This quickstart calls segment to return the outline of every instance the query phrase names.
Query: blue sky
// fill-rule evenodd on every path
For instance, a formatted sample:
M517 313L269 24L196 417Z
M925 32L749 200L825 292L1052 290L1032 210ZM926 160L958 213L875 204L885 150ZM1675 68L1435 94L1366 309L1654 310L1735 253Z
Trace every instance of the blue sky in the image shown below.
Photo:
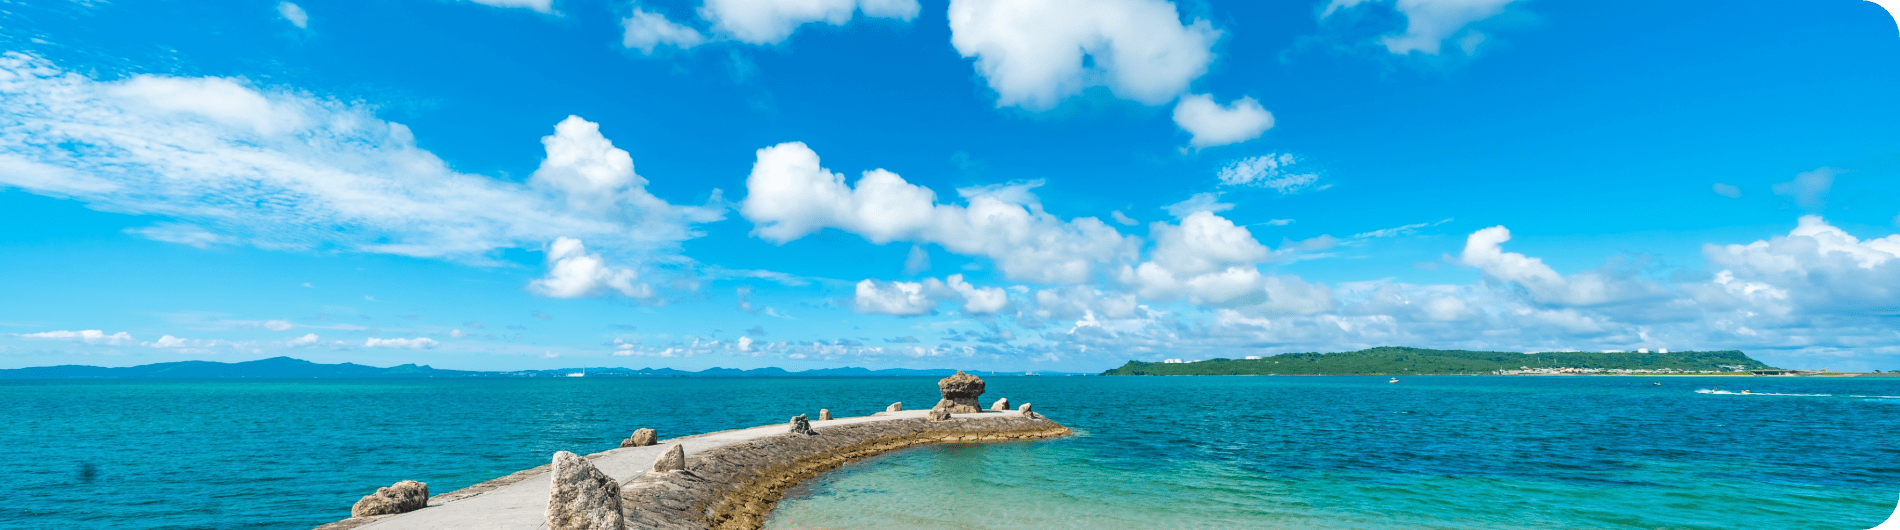
M751 0L648 2L565 0L307 0L300 2L49 2L10 7L0 25L0 357L0 367L293 357L381 365L415 362L450 368L859 366L1094 371L1137 359L1233 357L1391 345L1506 350L1740 349L1780 367L1900 370L1900 97L1900 24L1876 2L1565 2L1550 0L1059 1Z

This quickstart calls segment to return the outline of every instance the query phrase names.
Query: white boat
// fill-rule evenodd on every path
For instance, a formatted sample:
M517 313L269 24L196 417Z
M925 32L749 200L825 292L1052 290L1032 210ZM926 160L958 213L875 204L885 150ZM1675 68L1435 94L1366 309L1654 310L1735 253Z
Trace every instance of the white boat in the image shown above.
M1398 383L1399 381L1395 376L1388 381L1388 383Z
M571 373L566 374L566 377L582 377L586 376L584 367L581 372Z
M1897 504L1894 513L1884 522L1877 526L1868 530L1900 530L1900 504Z

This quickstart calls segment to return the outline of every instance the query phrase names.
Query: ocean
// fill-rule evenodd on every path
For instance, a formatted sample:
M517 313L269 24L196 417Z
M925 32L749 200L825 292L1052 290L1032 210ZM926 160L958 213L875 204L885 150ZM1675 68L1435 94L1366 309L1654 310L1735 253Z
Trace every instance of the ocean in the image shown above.
M1866 529L1887 518L1900 491L1900 379L1850 378L1544 377L1360 377L999 377L989 377L984 403L1007 396L1077 430L1074 437L1050 441L915 448L851 464L791 491L767 525L773 529L1272 528L1276 529L1495 528L1760 529ZM792 379L710 378L639 379L545 378L537 379L289 380L106 380L0 381L0 467L0 528L307 528L346 517L355 499L401 479L422 480L437 494L545 463L553 451L595 452L612 448L635 428L656 427L663 438L770 423L828 408L837 416L869 415L898 400L915 409L936 402L934 378Z

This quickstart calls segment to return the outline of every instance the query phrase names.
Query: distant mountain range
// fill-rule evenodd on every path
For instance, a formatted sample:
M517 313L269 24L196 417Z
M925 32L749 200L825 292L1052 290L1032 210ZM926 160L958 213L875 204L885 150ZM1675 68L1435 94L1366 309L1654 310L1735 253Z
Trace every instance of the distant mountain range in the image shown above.
M564 377L581 372L587 377L856 377L945 376L955 373L953 369L889 369L875 370L851 367L790 371L773 367L746 370L716 367L694 372L664 368L580 368L497 372L436 369L426 365L406 364L384 368L349 363L323 364L282 356L260 360L232 363L201 361L184 361L115 368L75 365L67 365L0 370L0 379L66 379L89 378L145 379L264 378L452 378L477 377Z

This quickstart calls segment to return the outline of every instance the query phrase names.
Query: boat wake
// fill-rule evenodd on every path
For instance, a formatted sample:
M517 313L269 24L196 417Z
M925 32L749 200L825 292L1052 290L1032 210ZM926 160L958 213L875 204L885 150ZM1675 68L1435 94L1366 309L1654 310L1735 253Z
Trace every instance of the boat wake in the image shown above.
M1794 397L1832 397L1878 399L1900 399L1900 396L1864 395L1805 394L1799 393L1782 393L1739 391L1730 391L1715 389L1698 389L1694 391L1701 394L1747 396L1771 396Z

